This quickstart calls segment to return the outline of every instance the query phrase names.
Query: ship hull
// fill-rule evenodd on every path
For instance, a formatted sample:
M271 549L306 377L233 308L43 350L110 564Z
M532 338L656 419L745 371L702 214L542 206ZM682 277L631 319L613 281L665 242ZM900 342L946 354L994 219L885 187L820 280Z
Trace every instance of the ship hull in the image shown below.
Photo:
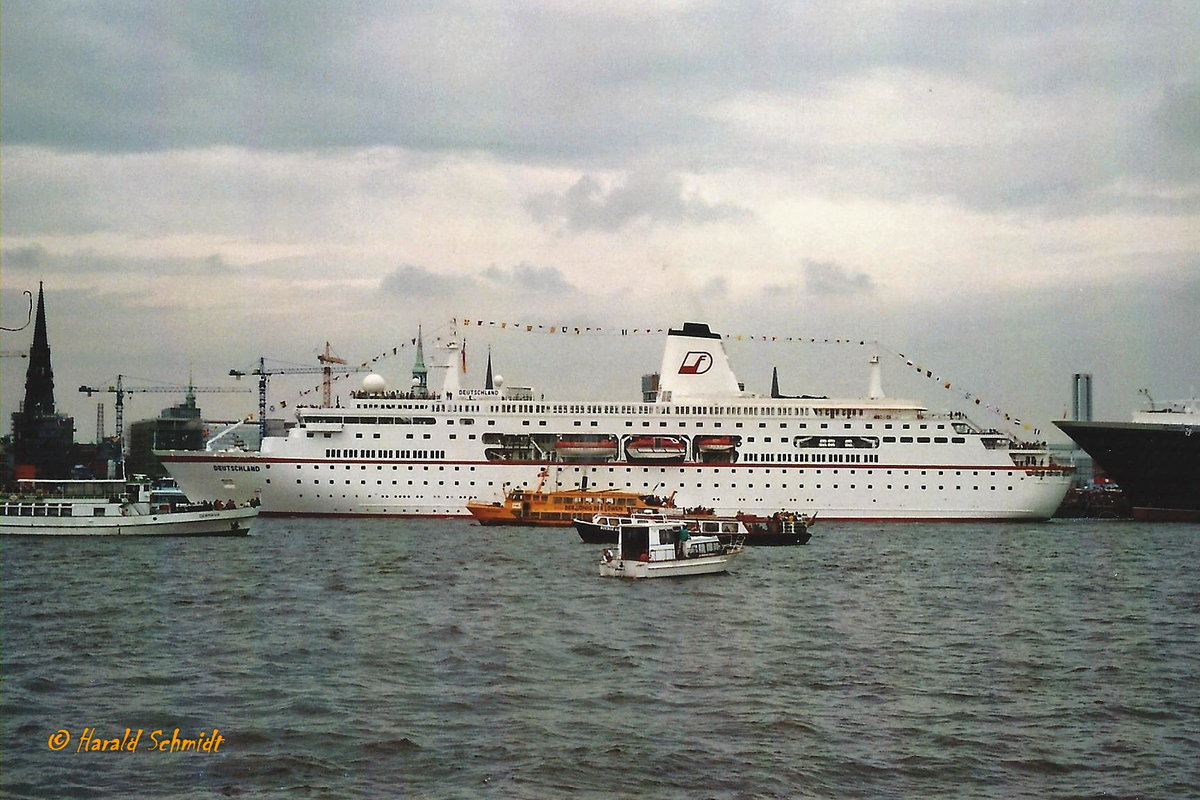
M151 513L139 515L108 517L71 517L57 518L35 517L0 517L0 534L31 536L247 536L258 510L251 508L232 509L189 512Z
M869 466L814 466L787 464L702 464L650 465L622 463L568 464L558 468L560 483L606 486L647 494L678 489L676 501L681 507L706 506L721 514L747 513L769 515L783 508L802 508L827 520L858 521L993 521L1050 519L1061 502L1071 479L1063 468L1021 468L990 464L882 464ZM294 459L253 452L159 452L160 459L188 495L229 497L237 501L260 499L262 515L433 517L469 517L467 502L505 485L535 485L544 463L464 461L411 461Z
M1055 424L1074 440L1122 489L1137 519L1164 521L1200 521L1200 430L1191 426L1141 423L1062 421Z

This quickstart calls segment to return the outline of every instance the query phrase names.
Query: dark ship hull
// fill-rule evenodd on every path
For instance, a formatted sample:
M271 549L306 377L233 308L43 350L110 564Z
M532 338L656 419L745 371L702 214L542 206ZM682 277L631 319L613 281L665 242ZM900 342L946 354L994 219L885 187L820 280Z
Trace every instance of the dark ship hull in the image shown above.
M1189 425L1140 423L1060 421L1054 423L1076 442L1123 490L1137 519L1183 521L1200 521L1200 427Z

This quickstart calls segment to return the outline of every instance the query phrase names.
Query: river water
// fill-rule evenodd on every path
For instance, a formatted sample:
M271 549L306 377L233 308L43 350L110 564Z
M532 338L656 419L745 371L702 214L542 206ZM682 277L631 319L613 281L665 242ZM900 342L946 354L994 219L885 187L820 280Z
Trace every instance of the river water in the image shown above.
M1021 798L1200 798L1200 526L1063 520L1039 524L817 524L809 546L752 549L729 575L632 583L596 576L597 546L582 545L571 529L483 529L464 521L264 519L246 539L7 539L2 542L2 680L0 790L4 797L321 798ZM172 738L199 746L172 752Z

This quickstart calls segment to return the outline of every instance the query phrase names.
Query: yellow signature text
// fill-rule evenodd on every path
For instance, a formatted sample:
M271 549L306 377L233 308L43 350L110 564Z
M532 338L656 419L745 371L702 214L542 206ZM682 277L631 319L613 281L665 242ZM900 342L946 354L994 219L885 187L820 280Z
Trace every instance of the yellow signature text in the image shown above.
M84 727L76 737L66 729L57 730L48 737L47 744L49 749L55 752L69 750L77 753L92 752L194 752L217 753L226 740L217 728L200 732L194 736L181 735L181 728L175 728L170 734L161 729L152 730L147 737L145 729L126 728L117 736L113 732L99 733L95 727Z

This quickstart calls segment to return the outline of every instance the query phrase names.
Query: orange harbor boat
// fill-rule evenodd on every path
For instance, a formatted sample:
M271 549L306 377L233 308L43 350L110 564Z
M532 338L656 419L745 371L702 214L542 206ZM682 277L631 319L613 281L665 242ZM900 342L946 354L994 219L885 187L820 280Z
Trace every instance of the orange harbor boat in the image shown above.
M676 509L674 502L674 493L667 497L609 489L588 489L585 481L579 488L546 490L545 485L549 472L544 469L538 474L539 481L535 489L520 487L508 489L502 501L487 503L477 499L468 502L465 507L482 526L515 525L558 527L571 527L575 518L582 517L590 518L597 514L630 515L639 512L663 512Z

